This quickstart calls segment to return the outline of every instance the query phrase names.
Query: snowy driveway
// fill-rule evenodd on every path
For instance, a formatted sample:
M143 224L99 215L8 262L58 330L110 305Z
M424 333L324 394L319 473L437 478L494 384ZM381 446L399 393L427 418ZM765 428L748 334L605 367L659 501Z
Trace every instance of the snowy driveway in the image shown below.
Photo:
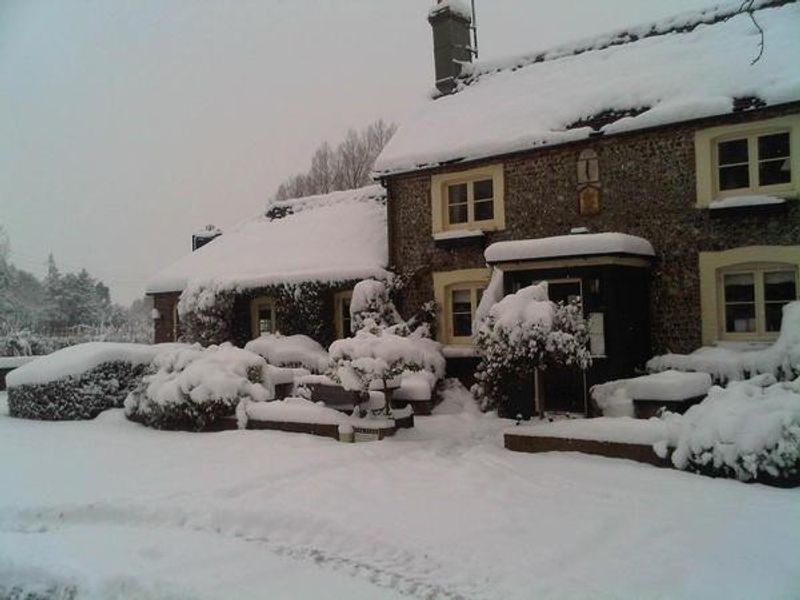
M258 431L187 434L154 431L126 422L120 411L108 411L92 422L48 423L9 419L0 403L0 597L5 586L77 588L79 598L223 598L227 600L271 598L674 598L796 598L800 592L800 492L714 480L623 461L568 454L528 455L503 451L499 432L509 424L464 410L454 396L437 416L417 419L418 427L385 442L349 445L303 435Z

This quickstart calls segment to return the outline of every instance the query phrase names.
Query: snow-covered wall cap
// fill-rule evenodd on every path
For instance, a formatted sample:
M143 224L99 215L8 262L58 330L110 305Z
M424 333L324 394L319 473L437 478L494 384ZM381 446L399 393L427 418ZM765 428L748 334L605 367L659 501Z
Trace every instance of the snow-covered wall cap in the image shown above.
M597 233L589 234L569 235L535 239L497 242L489 246L485 251L485 258L488 263L555 258L575 256L614 255L622 254L651 257L655 255L652 245L643 238L621 233Z
M437 3L432 6L428 14L428 18L434 18L444 12L449 10L450 13L458 16L472 23L472 12L470 6L463 0L438 0Z
M465 65L456 92L429 102L400 126L377 160L374 175L378 177L480 159L586 139L592 134L614 134L767 106L800 101L800 74L795 57L800 55L800 37L797 33L800 5L794 0L756 0L753 15L766 36L762 57L751 65L759 52L760 34L740 0L544 52L501 62Z
M215 289L250 289L273 285L309 282L332 282L385 277L388 258L385 191L379 184L362 188L272 203L269 213L245 220L214 241L187 255L164 269L149 282L145 290L150 294L181 291L190 284L213 285Z

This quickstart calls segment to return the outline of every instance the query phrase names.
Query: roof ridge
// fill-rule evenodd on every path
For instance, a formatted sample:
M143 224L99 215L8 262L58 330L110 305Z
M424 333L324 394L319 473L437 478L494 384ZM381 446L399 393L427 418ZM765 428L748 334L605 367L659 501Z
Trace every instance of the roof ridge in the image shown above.
M700 10L686 11L664 19L612 31L608 33L564 44L530 54L521 55L516 58L508 58L465 66L455 93L479 81L483 76L510 70L515 71L535 64L636 42L642 39L676 33L687 33L702 25L711 25L723 22L742 14L755 12L797 2L799 0L735 0L731 2L723 2Z

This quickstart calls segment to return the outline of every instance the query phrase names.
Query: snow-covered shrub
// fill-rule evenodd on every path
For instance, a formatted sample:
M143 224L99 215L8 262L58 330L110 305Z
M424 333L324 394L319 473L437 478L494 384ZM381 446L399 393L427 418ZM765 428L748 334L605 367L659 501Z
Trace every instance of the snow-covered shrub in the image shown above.
M472 392L483 410L499 409L503 413L513 389L520 381L533 376L535 370L558 366L574 366L584 370L592 363L588 346L588 331L579 302L575 301L565 304L557 304L549 300L547 287L545 283L529 286L505 297L490 308L487 315L478 323L476 345L480 359Z
M307 369L311 372L317 374L321 373L327 369L329 361L329 354L319 343L307 336L301 334L286 336L278 334L264 334L246 344L244 349L262 356L268 364L280 367L299 367Z
M124 403L126 416L130 419L158 429L201 431L221 418L232 414L240 400L264 401L272 397L267 374L267 365L263 358L251 352L237 348L228 343L203 348L198 344L188 347L167 350L156 356L150 372L128 396Z
M35 356L47 354L57 349L50 339L33 332L27 328L17 329L10 328L0 335L0 356Z
M72 420L91 419L107 409L121 407L126 397L139 383L146 369L147 364L135 364L123 361L108 361L100 364L81 374L71 375L51 381L10 386L8 390L8 403L10 416L42 420Z
M178 303L178 311L181 323L181 338L190 343L198 343L204 346L223 343L230 340L232 335L233 309L236 294L235 290L226 287L214 282L208 283L191 283L183 290Z
M330 377L341 384L345 389L361 392L365 398L371 386L376 382L380 382L382 387L395 380L405 371L428 371L438 379L444 376L445 363L440 344L427 337L425 328L420 328L407 335L399 335L391 328L383 328L370 320L366 320L362 329L353 337L335 341L329 350L331 360Z
M671 461L677 468L714 476L730 477L745 481L760 480L776 483L800 485L800 377L790 382L776 382L774 376L766 374L741 382L731 382L726 388L714 386L704 401L692 407L683 415L666 414L663 418L671 430L671 445L675 446Z
M353 333L362 329L368 321L384 328L401 324L402 320L391 299L386 283L371 279L358 282L354 287L350 305L351 327Z
M703 347L688 355L678 354L668 354L652 358L647 364L648 370L656 372L672 369L682 371L693 371L709 373L717 382L738 381L761 374L771 374L780 380L791 380L800 375L800 300L784 305L781 329L779 336L775 343L766 348L740 349L721 347Z

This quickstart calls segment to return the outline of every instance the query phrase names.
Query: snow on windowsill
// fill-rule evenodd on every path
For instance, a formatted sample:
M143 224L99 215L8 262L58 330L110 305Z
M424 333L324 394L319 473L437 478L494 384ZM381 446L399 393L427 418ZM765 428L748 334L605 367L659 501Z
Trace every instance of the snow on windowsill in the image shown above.
M433 234L433 240L438 241L451 240L455 239L472 238L484 237L485 235L484 230L466 229L460 229L458 230L453 230L438 232Z
M711 202L708 207L711 210L772 205L785 204L786 199L781 197L761 195L752 195L748 196L737 196L733 197L716 199Z
M442 354L447 358L471 358L477 356L477 351L475 347L471 345L447 345L442 347Z

